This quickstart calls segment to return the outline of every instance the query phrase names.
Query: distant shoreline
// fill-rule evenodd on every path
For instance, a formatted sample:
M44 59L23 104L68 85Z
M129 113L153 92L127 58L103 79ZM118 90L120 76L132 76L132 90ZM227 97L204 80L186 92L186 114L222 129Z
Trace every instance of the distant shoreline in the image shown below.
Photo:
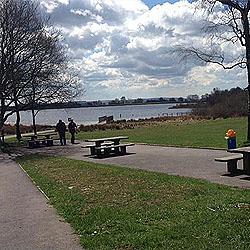
M184 104L176 104L176 106L169 107L169 109L190 109L198 107L197 106L197 104L195 103L188 103Z
M61 106L59 103L59 106L56 106L43 108L41 109L57 109L74 108L85 108L102 107L107 107L124 106L142 105L149 105L156 104L154 105L161 104L178 104L182 104L180 103L158 102L149 102L145 103L126 103L122 104L122 103L115 104L111 104L95 105L87 105L89 106L81 105L73 105ZM170 108L173 108L177 106L174 106Z
M80 105L74 104L70 105L64 104L53 104L46 106L40 106L35 108L35 110L57 109L79 108L84 108L103 107L107 107L124 106L143 105L152 105L165 104L169 104L176 105L168 108L171 109L176 109L189 108L193 108L195 104L180 103L176 102L177 103L169 102L147 102L145 103L127 103L121 104L123 103L117 104L112 104L94 105ZM31 110L30 108L26 108L24 109L20 109L20 111L27 111ZM16 108L13 107L9 107L8 111L12 111Z

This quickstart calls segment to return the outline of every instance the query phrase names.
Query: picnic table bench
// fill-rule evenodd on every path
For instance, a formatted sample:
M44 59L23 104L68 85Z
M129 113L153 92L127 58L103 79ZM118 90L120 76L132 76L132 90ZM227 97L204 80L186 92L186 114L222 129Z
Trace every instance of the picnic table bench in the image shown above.
M54 145L52 136L57 135L56 133L47 133L49 134L45 134L29 135L25 135L22 137L26 137L31 139L29 141L28 139L29 148L37 148L43 146L52 146Z
M99 158L106 157L110 156L111 154L116 155L122 155L126 154L126 147L130 146L134 146L135 144L133 143L129 143L131 144L122 144L106 146L97 147L95 148L97 157Z
M239 160L243 159L243 155L242 154L239 154L235 155L227 156L219 158L215 158L215 161L222 162L226 162L227 164L227 168L228 172L233 173L237 172L237 164L238 160Z
M250 147L240 147L242 148L229 149L228 152L232 153L236 153L240 154L239 153L243 155L243 170L245 174L250 174Z
M84 140L87 142L91 142L95 143L91 145L82 146L82 148L90 148L90 151L91 155L96 155L98 158L107 157L111 155L121 155L126 154L126 147L136 145L132 143L122 144L120 144L120 140L127 139L130 137L126 136L119 136L117 137L110 137L106 138L94 139Z

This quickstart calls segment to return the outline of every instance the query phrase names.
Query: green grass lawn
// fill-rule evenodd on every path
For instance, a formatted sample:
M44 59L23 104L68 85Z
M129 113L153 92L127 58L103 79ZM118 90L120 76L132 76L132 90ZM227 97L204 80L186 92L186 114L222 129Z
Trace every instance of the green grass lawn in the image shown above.
M160 123L157 125L149 123L145 125L136 127L134 129L112 130L101 130L90 132L81 132L76 135L76 140L81 140L114 136L125 135L130 136L129 141L136 143L140 143L164 145L179 146L202 147L227 148L227 142L225 138L228 129L234 129L237 133L237 147L243 146L246 141L247 135L247 118L235 118L233 119L220 119L214 120L192 121L186 121L181 123L173 122L164 124ZM15 145L16 139L12 138L13 139L6 139L6 142ZM67 134L67 139L71 139L68 133Z
M34 155L21 157L17 159L31 177L45 192L50 199L50 203L57 208L59 214L63 216L80 236L82 245L86 249L104 250L109 249L210 249L250 249L250 191L213 184L203 181L157 173L152 173L144 171L96 164L59 157Z
M134 129L118 130L111 130L88 132L81 132L75 137L80 140L114 136L123 135L127 135L130 137L129 141L137 143L141 143L165 145L200 147L204 147L227 148L227 142L225 138L228 129L234 129L237 133L237 142L238 146L242 146L246 140L247 132L247 118L239 118L235 119L225 119L198 121L191 121L180 123L172 123L164 125L154 126L150 125L146 126L141 126Z

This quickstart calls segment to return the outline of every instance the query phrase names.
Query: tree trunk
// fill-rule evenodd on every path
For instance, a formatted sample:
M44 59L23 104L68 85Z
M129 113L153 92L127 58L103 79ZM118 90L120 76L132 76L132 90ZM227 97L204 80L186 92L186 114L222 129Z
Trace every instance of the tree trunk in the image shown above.
M20 112L17 108L16 113L16 137L19 142L21 138L20 123L20 119L21 121L20 116Z
M33 130L35 135L37 134L36 123L35 118L36 114L35 116L35 111L33 107L32 109L32 116L33 126Z
M242 18L242 23L244 31L245 41L246 52L247 70L247 82L248 100L248 123L247 136L247 140L250 141L250 39L249 28L248 11L246 12L241 12Z
M5 107L4 102L5 101L1 100L0 113L0 147L5 146L4 140L3 137L4 139L3 135L4 137L4 132L3 128L5 120L4 119Z
M3 123L3 119L0 118L0 149L3 145L4 147L4 142L3 138L4 138Z
M247 136L247 140L250 141L250 86L248 83L248 89L247 87L248 95L248 123Z

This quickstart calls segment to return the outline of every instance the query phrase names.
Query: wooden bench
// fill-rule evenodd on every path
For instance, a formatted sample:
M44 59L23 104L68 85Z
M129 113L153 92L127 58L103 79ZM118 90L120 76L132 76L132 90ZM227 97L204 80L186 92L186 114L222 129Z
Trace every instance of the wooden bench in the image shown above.
M35 140L28 140L29 148L35 148L40 147L40 143L39 140L33 139Z
M107 157L111 155L111 154L118 155L122 155L126 154L126 147L130 146L134 146L135 144L133 143L129 143L131 144L122 144L106 146L97 147L95 148L96 154L98 158Z
M227 166L228 172L233 173L237 172L237 161L243 159L243 155L242 154L238 154L236 155L228 156L220 158L215 158L215 161L222 162L227 162Z
M94 149L96 149L96 145L84 145L86 146L81 146L81 148L90 148L90 151L91 155L95 155L96 154L96 150ZM104 142L106 143L102 143L101 146L110 146L114 144L113 142Z
M41 146L53 146L53 139L33 139L35 140L30 140L28 141L29 147L30 148L37 148Z

